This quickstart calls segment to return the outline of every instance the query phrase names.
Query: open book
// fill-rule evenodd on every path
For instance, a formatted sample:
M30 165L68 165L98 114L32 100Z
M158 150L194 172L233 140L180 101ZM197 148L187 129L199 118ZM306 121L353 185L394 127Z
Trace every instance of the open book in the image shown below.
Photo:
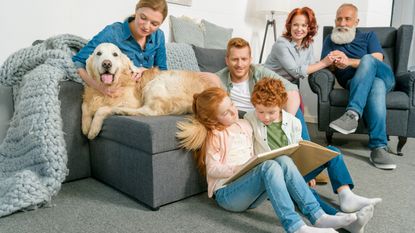
M228 184L246 173L253 168L259 164L267 160L273 159L277 157L282 155L286 155L290 156L296 165L301 174L304 176L318 167L329 161L334 157L338 155L339 153L317 144L309 141L300 141L299 143L293 144L283 147L267 152L259 154L248 161L241 169L226 180L224 184Z

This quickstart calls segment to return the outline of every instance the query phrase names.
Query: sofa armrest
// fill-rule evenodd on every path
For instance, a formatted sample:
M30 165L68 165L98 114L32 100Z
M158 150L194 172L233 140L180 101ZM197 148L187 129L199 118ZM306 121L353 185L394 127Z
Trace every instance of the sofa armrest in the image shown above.
M327 69L323 69L314 73L309 76L309 84L311 89L314 93L318 94L319 102L328 102L329 100L329 95L334 86L335 82L335 77L332 72L331 72Z
M404 92L409 95L410 101L410 108L415 108L415 92L414 94L415 88L415 72L404 72L406 73L397 74L396 77L396 85L395 90Z

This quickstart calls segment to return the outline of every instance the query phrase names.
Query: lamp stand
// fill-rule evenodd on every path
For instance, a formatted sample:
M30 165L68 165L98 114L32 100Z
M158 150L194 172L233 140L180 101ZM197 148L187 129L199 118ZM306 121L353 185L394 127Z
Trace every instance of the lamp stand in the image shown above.
M260 55L259 64L261 64L262 60L263 53L267 36L268 28L270 26L274 27L273 28L274 42L276 41L276 22L274 18L274 12L271 12L271 19L267 19L265 30L265 33L262 46Z

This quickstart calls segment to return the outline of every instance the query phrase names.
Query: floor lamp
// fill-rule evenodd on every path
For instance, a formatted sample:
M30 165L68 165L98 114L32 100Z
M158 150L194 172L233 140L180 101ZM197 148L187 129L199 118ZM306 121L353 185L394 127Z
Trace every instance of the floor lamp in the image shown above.
M274 42L275 42L277 38L276 33L276 23L275 16L278 15L284 15L289 12L289 1L287 0L256 0L255 4L256 8L256 11L262 15L269 16L271 17L266 19L267 20L265 28L265 32L262 45L259 61L261 64L264 51L267 35L269 26L270 27L271 26L273 30Z

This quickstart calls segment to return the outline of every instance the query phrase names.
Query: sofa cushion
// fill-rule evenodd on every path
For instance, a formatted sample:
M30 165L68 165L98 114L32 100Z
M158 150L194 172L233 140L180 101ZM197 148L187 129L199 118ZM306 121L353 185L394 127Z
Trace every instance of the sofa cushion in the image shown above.
M183 43L166 43L166 49L167 63L168 69L182 70L199 71L199 67L197 63L197 61L194 50L192 49L191 45Z
M173 40L174 42L191 44L202 47L204 46L204 35L202 29L201 31L200 25L196 23L191 19L187 17L179 17L170 16L170 23L172 30Z
M398 91L394 91L387 94L386 104L388 109L401 109L405 110L409 109L409 97L406 93ZM333 89L330 94L330 99L331 105L340 107L344 107L347 106L349 93L347 90L343 89Z
M229 28L225 28L218 25L212 23L203 19L201 22L201 27L203 28L204 34L204 48L224 49L227 47L227 43L228 41L232 36L233 29Z
M0 85L0 145L3 140L9 127L9 123L11 118L13 114L14 109L13 105L12 88L10 87Z
M226 49L213 49L203 48L192 45L197 61L198 66L201 72L211 72L213 73L218 71L226 67L225 59L226 53Z
M178 148L178 143L175 136L177 130L176 125L177 121L183 120L184 116L112 116L105 120L103 126L102 130L99 135L99 137L106 138L139 150L152 154L174 150Z
M172 41L179 43L185 43L205 48L225 49L228 41L232 36L233 29L229 28L225 28L210 22L204 19L202 19L200 23L193 19L185 16L179 17L170 16L170 23L172 34Z

